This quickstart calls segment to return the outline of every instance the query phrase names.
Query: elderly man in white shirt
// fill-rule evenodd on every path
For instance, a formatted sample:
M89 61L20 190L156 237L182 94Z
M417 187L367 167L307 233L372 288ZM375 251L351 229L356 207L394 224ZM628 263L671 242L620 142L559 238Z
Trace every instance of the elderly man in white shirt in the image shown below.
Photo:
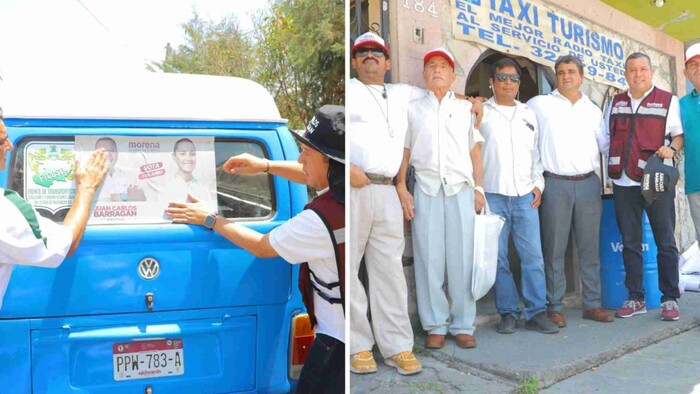
M528 107L515 99L519 91L520 68L511 58L503 58L494 63L489 81L495 96L484 104L484 116L480 129L483 138L484 187L488 204L492 212L501 216L506 220L499 241L498 269L495 286L496 306L501 318L497 328L498 333L509 334L515 332L520 314L518 293L508 260L508 241L510 232L521 260L522 293L525 309L526 328L547 334L559 332L558 326L550 321L546 315L544 266L541 248L538 209L544 185L540 156L537 148L538 132L536 116Z
M566 279L564 271L566 250L573 225L576 240L582 289L583 318L600 322L612 322L613 316L601 308L599 234L602 207L600 178L595 173L599 169L600 153L607 154L608 146L602 112L580 89L583 81L583 64L578 57L567 55L559 58L555 63L557 87L551 94L533 97L527 104L536 114L539 127L539 149L544 170L545 188L540 209L542 244L547 286L548 314L551 320L560 327L566 327L562 301L566 290Z
M470 115L471 103L457 99L450 88L456 78L454 57L442 47L425 53L423 77L429 90L421 97L411 102L408 111L409 126L406 134L403 162L397 178L397 188L407 221L413 219L412 232L418 311L423 328L428 334L426 341L426 348L443 348L448 331L454 338L459 348L475 348L474 329L476 303L470 291L474 241L474 215L484 206L484 193L482 183L481 143L483 139L473 125ZM409 163L415 167L416 185L413 198L406 187L405 176ZM443 289L446 269L451 306Z

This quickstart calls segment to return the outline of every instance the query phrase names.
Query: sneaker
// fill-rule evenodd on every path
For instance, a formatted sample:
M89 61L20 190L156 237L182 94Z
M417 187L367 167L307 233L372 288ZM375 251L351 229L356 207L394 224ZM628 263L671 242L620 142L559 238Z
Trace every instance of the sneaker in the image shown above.
M396 368L401 375L410 375L418 373L422 371L422 367L420 362L416 358L412 352L408 351L404 351L397 354L386 359L385 362L388 365Z
M679 319L679 309L678 305L676 301L667 301L662 303L662 308L661 319L665 321L675 321Z
M515 317L509 313L501 315L501 319L497 327L497 332L503 334L511 334L515 332L517 325L517 321Z
M371 351L362 351L351 355L350 369L353 373L360 374L364 374L373 373L377 371L377 365L375 360Z
M627 318L639 314L643 314L647 313L646 307L644 301L626 300L622 307L621 307L616 311L615 316L621 318Z
M558 325L551 321L545 312L541 312L533 317L525 323L525 328L530 330L537 331L541 333L550 334L558 333L559 329Z

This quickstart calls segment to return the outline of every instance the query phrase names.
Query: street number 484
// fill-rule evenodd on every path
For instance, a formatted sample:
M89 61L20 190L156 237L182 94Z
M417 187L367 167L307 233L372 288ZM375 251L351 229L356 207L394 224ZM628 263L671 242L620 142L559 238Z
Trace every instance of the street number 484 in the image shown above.
M433 0L430 1L430 5L427 5L427 0L404 0L403 8L407 9L411 9L418 13L423 13L427 11L431 16L436 18L437 16L435 1ZM413 4L411 7L411 3Z

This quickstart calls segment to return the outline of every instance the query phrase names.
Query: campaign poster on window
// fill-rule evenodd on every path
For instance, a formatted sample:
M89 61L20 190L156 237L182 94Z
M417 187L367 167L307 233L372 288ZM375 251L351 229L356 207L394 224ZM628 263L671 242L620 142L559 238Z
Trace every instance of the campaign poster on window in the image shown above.
M55 213L61 209L70 207L75 194L74 177L74 166L75 156L72 142L29 142L24 151L24 176L24 198L35 207Z
M163 137L109 136L77 136L75 140L75 152L81 163L85 163L96 149L104 149L108 154L109 170L102 185L96 194L96 201L89 220L89 224L123 223L136 224L167 223L172 220L163 212L170 202L186 202L190 194L213 212L217 211L214 141L212 137Z

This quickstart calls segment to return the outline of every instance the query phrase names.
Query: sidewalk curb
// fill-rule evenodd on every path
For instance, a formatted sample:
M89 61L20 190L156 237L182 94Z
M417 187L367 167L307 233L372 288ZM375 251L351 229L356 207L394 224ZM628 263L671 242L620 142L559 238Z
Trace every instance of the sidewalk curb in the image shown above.
M423 353L439 361L450 364L453 368L460 369L460 365L470 368L469 372L474 373L474 369L487 374L483 377L492 376L500 377L517 385L531 378L537 378L540 382L539 387L542 389L608 362L630 353L644 348L700 326L700 316L696 316L684 321L675 322L667 329L651 331L646 335L631 343L624 343L591 357L579 359L572 363L560 365L543 371L519 370L506 370L500 365L489 363L481 363L477 361L470 361L438 351L427 350L418 344L423 342L424 336L417 340L415 345L421 348Z

